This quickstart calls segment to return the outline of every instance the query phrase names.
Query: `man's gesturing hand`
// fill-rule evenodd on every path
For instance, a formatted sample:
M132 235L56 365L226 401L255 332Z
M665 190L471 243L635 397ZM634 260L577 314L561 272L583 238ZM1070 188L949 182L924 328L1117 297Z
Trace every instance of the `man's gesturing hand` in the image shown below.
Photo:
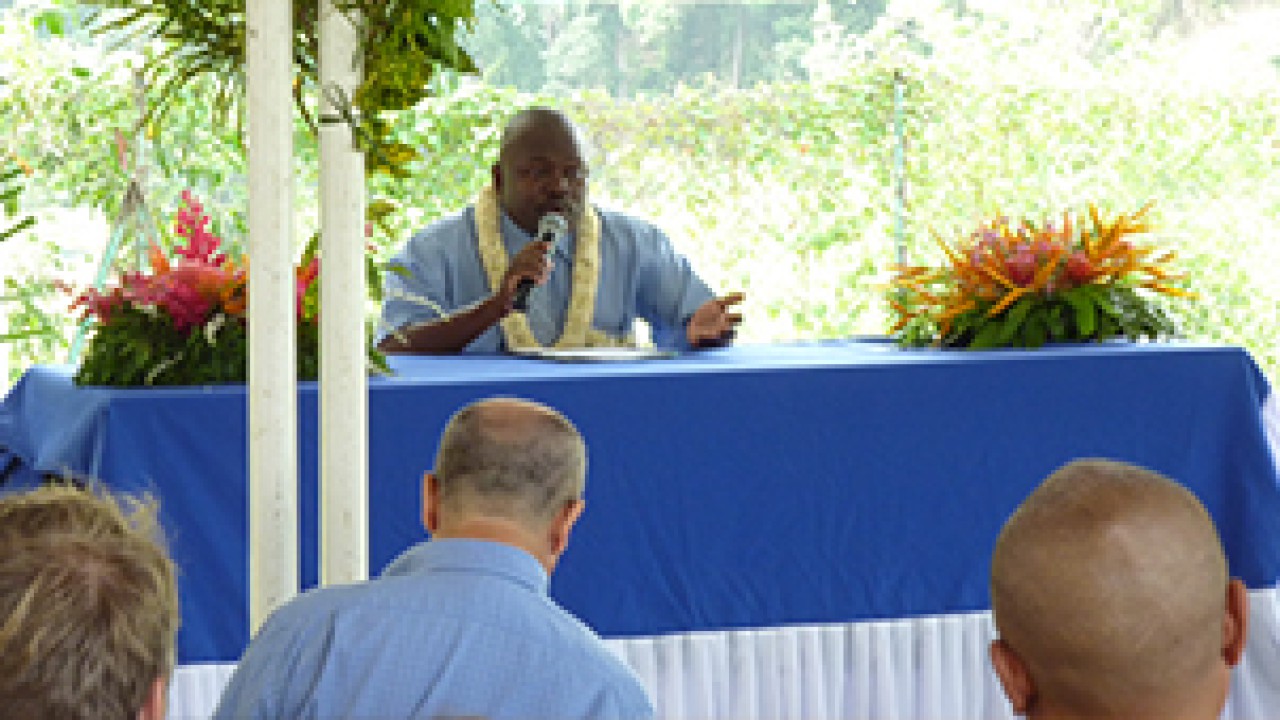
M744 299L744 293L732 293L725 296L709 300L696 310L687 324L687 336L690 346L697 348L719 347L728 344L735 336L737 327L742 320L742 314L728 311Z

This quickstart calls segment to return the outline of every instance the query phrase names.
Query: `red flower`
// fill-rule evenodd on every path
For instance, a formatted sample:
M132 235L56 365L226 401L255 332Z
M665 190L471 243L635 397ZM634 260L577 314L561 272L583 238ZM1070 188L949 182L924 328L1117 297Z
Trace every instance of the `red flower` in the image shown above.
M1075 284L1083 284L1091 280L1094 276L1096 272L1092 262L1084 251L1076 251L1070 255L1067 259L1065 271L1067 278Z
M302 319L304 311L303 302L306 295L318 275L319 269L319 263L318 258L313 258L306 266L300 266L296 269L295 292L295 305L297 317Z
M1013 255L1006 260L1006 266L1011 280L1018 285L1023 286L1029 285L1034 277L1037 268L1036 257L1028 247L1021 245L1015 251Z
M177 331L184 334L194 327L202 325L212 308L213 303L193 286L176 283L171 283L165 290L164 298L160 304L170 316Z
M83 317L97 317L100 324L107 325L114 310L126 304L123 288L116 287L105 293L93 288L88 289L76 298L71 307L73 309L80 307L84 308Z
M105 325L116 310L128 306L160 310L170 317L176 330L184 334L206 323L218 312L242 317L247 309L247 270L244 263L238 263L219 252L222 240L207 230L209 219L202 206L189 190L182 193L182 205L175 214L174 225L176 234L186 241L174 248L174 257L167 258L159 247L152 245L148 252L149 272L124 272L115 287L105 291L91 289L81 294L71 307L82 308L84 317L95 317ZM306 298L318 276L319 264L315 259L295 270L296 314L302 320L306 309Z

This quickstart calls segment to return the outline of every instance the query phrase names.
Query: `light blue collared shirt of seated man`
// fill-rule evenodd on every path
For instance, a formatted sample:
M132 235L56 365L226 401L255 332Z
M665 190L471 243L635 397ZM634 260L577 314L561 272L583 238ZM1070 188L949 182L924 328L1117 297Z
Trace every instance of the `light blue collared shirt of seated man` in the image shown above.
M702 305L715 296L707 285L696 275L686 258L676 252L665 234L650 223L616 212L601 210L600 271L593 321L594 328L616 338L630 336L636 318L649 322L653 344L666 349L688 349L684 323ZM376 343L400 327L436 320L441 316L422 297L437 304L449 314L489 298L492 292L478 251L474 207L463 211L444 218L416 234L391 263L404 268L408 273L388 272L384 284L385 298ZM576 237L569 233L551 255L554 265L548 281L530 292L527 316L534 335L543 346L553 345L564 326L570 294ZM501 233L509 259L534 238L502 213ZM495 324L466 347L467 352L499 352L505 349L501 328Z
M651 704L636 675L603 644L596 634L551 600L547 593L548 575L536 559L522 550L502 543L465 539L441 539L415 545L394 561L378 579L364 584L330 587L307 592L277 610L254 638L228 684L215 715L215 720L374 719L483 717L489 719L645 719L654 716Z

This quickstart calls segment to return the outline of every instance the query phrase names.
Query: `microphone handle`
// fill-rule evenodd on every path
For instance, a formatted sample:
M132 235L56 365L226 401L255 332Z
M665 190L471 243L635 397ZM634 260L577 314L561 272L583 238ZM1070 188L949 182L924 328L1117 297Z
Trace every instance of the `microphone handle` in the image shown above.
M528 299L531 291L535 285L533 280L525 278L518 283L512 302L513 311L526 312L528 307ZM553 232L546 232L537 240L553 245L557 239L557 235Z
M515 292L512 303L513 310L521 312L527 311L529 294L535 284L533 280L526 278L520 281Z

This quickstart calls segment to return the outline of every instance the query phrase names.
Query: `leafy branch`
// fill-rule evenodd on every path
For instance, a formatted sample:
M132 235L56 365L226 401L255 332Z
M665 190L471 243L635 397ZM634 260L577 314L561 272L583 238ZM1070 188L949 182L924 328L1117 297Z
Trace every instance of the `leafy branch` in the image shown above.
M369 172L402 176L405 164L417 157L412 147L395 141L390 131L394 114L411 108L430 94L431 83L439 71L475 73L475 62L459 44L457 35L475 21L475 0L337 0L337 9L358 19L358 47L365 74L348 106L338 108L365 150ZM198 78L208 79L215 86L210 106L216 122L242 124L245 92L246 23L245 0L85 0L91 7L90 28L119 46L159 41L161 49L150 56L143 69L146 86L156 89L156 98L143 122L148 124L159 120L184 98L184 91ZM315 131L306 100L319 85L318 49L319 31L315 0L293 0L293 59L297 75L294 84L295 103Z
M19 161L8 159L0 167L0 207L6 215L12 216L18 214L18 199L23 191L24 186L21 181L31 170ZM13 225L7 228L0 229L0 243L33 226L37 220L32 216L26 216Z

